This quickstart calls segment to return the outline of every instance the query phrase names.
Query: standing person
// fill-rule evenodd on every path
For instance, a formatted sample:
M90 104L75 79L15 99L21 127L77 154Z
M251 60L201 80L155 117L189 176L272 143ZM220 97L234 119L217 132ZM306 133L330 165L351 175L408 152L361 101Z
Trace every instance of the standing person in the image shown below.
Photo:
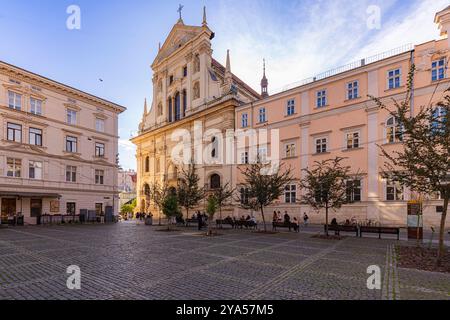
M305 211L303 218L304 222L304 226L307 227L309 222L309 218L307 214L306 213Z
M203 221L203 216L200 214L197 215L198 225L198 230L201 231L202 229L203 223L202 219Z
M294 231L298 233L299 231L299 222L297 218L298 217L294 217L293 219Z
M273 222L277 222L278 220L277 212L275 211L274 210L273 217Z

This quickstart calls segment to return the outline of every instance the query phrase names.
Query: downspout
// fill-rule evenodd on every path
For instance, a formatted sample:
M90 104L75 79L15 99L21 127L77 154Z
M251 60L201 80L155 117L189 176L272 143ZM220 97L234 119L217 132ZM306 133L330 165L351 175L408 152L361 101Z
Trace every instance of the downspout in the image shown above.
M410 102L410 117L413 117L415 109L414 108L414 99L415 95L414 94L415 88L414 83L415 77L413 76L411 85ZM410 66L412 67L415 63L414 55L415 49L412 49L410 53Z

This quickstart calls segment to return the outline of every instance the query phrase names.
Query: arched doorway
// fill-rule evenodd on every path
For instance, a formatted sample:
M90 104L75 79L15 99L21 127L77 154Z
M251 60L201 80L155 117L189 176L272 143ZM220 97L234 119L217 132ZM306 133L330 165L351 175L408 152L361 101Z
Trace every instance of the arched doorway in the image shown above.
M219 189L221 186L221 179L220 175L216 174L212 174L210 178L210 189L215 190L215 189Z

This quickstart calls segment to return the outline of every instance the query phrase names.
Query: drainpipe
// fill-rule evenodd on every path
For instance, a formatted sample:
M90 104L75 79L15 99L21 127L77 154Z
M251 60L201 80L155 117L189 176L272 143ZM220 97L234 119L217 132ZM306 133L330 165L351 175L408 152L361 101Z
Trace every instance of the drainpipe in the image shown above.
M415 88L414 83L414 76L411 85L410 102L410 117L413 117L414 115L414 92ZM414 54L415 50L414 49L410 52L410 56L411 66L415 64Z

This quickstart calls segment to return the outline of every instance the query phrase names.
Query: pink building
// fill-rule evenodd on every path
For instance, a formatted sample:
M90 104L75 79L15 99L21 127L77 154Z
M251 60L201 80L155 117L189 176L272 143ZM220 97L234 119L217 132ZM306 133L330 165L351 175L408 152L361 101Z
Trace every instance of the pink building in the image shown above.
M314 162L337 157L347 157L346 164L363 173L363 178L356 183L361 186L349 195L353 203L332 214L340 221L354 217L360 221L371 220L383 224L405 226L407 219L407 201L415 197L406 189L393 182L383 180L379 174L384 162L377 145L382 145L385 149L393 151L402 147L402 139L399 124L384 110L380 110L368 96L379 97L388 104L392 104L391 99L401 100L405 98L408 73L413 63L416 65L412 105L415 110L431 101L436 102L442 99L444 90L450 86L447 69L448 61L450 57L450 40L447 33L450 27L450 6L436 15L436 22L439 26L443 38L414 46L407 46L376 56L361 60L354 64L306 80L302 85L236 108L236 129L278 129L280 134L279 149L280 156L285 165L293 168L298 180L302 178L302 169L313 166ZM302 190L295 184L286 187L286 194L272 209L287 211L295 216L301 217L304 212L308 213L313 222L323 222L324 214L318 214L308 207L299 204L293 199L301 197ZM430 195L425 204L424 221L425 226L438 225L440 220L440 211L442 204L438 195ZM247 159L249 149L237 150L237 159ZM264 76L262 83L262 95L267 91L267 80ZM271 143L270 139L264 151L270 157ZM238 176L237 185L238 189L242 178ZM236 214L243 214L240 208Z

